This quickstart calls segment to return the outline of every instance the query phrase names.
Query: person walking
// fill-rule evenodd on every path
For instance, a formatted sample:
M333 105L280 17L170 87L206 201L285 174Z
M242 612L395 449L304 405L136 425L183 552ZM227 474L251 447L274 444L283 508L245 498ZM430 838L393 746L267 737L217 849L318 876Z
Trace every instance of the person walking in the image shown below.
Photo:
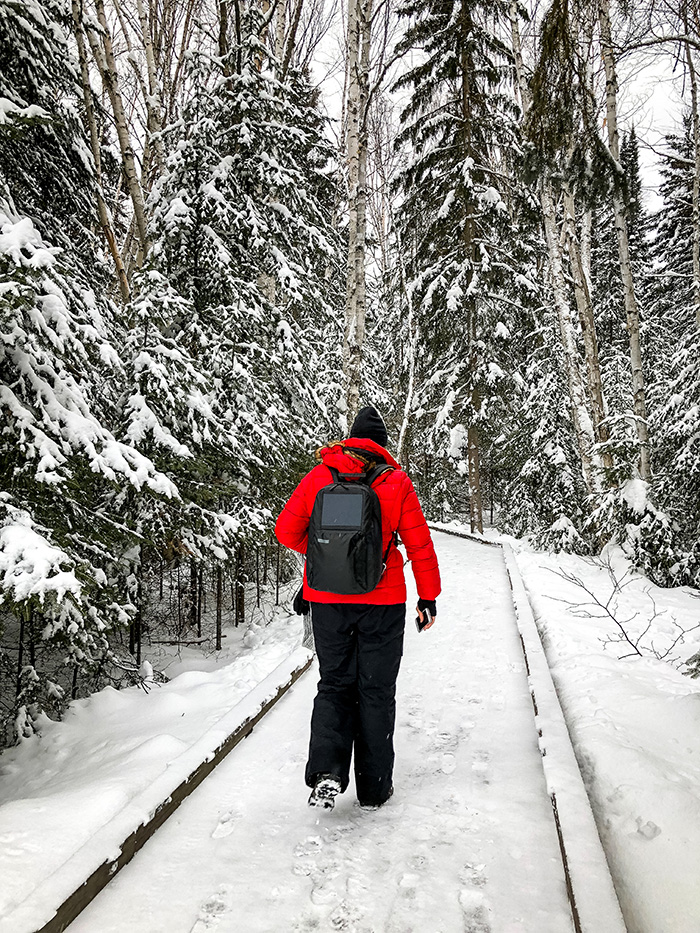
M393 793L395 690L402 655L407 595L401 554L397 546L397 535L406 548L417 586L419 618L431 625L436 616L436 601L441 589L438 564L431 536L410 478L386 449L388 439L385 424L375 408L368 405L357 414L347 440L332 443L316 452L320 462L302 479L277 519L275 533L281 544L306 555L312 514L318 492L343 476L347 484L369 479L381 506L381 532L384 569L377 585L368 592L345 594L311 588L308 581L309 554L304 569L303 598L310 603L314 638L321 676L312 714L309 754L305 773L306 785L312 788L309 805L332 808L337 794L347 790L353 751L356 794L361 807L381 807Z

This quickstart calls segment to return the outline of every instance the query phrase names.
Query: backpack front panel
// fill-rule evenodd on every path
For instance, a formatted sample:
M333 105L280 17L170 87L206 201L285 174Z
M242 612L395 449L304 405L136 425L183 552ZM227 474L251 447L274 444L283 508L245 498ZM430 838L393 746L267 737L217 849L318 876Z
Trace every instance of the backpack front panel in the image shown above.
M306 573L309 586L316 590L342 595L357 595L367 593L375 588L382 576L382 539L380 503L376 493L362 482L335 482L320 489L316 497L310 519L308 540Z

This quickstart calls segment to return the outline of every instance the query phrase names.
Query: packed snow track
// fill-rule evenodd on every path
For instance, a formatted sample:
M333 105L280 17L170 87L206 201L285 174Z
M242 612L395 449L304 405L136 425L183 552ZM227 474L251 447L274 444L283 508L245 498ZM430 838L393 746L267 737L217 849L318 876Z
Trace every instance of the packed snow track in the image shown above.
M303 775L311 707L316 685L315 668L298 681L239 747L235 749L68 929L73 933L279 933L340 930L352 933L569 933L577 927L567 888L560 842L542 762L522 645L502 551L472 541L436 534L443 584L435 627L419 636L409 616L397 702L395 795L381 810L365 812L356 805L352 785L331 813L307 808Z

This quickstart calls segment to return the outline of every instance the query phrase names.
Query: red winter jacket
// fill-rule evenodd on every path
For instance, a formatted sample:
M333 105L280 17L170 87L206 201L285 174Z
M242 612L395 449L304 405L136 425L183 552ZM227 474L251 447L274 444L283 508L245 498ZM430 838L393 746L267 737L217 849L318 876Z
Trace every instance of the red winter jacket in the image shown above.
M410 478L385 449L372 440L353 437L344 443L348 446L381 455L393 469L380 475L372 484L381 504L383 548L387 548L394 532L397 531L411 561L419 597L425 599L435 599L441 591L439 571L431 536ZM301 553L306 553L310 517L318 490L333 482L330 466L343 473L362 473L364 468L360 460L343 452L343 444L322 449L322 462L303 478L278 517L275 530L278 540L284 545ZM342 595L311 589L304 573L304 596L308 601L325 603L396 604L405 602L407 596L403 570L403 558L397 547L392 546L387 557L386 569L377 587L369 593L356 595Z

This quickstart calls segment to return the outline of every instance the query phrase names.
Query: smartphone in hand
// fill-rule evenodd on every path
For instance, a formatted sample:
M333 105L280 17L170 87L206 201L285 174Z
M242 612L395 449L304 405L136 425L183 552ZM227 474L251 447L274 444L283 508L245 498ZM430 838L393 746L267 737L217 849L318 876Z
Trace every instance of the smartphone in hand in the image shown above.
M419 633L431 627L435 621L429 609L426 608L422 610L417 609L418 615L415 620L416 626Z

